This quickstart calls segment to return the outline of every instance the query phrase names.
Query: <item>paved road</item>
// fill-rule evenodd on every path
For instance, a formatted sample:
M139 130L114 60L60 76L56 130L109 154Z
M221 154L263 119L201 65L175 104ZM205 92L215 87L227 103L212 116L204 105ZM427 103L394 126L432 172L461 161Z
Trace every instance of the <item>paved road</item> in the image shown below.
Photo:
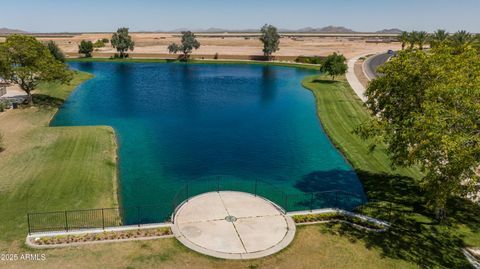
M385 53L381 54L379 54L371 57L367 59L364 65L364 69L366 74L369 79L373 79L379 76L377 72L377 68L381 65L388 61L389 58L393 56L393 54Z

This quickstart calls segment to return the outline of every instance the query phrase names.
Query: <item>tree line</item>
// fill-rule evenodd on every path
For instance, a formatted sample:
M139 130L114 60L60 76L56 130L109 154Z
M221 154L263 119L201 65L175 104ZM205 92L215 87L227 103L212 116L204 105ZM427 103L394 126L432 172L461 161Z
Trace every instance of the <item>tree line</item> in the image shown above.
M427 44L432 48L438 47L443 44L447 44L452 47L458 49L464 46L471 45L479 49L480 45L480 34L475 35L463 30L458 31L452 34L449 33L445 30L440 29L430 34L425 31L414 31L408 32L404 31L398 38L401 43L402 50L407 49L412 49L417 48L423 50Z

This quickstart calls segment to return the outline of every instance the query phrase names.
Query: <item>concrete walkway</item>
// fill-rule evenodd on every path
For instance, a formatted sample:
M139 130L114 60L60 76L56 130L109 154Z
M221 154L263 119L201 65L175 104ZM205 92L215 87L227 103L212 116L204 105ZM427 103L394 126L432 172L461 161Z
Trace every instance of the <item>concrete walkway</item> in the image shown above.
M355 74L354 68L356 63L360 57L364 56L365 55L361 55L353 58L349 59L347 64L348 68L346 76L347 80L351 87L360 99L365 103L367 99L364 94L366 90Z
M191 249L210 256L227 259L251 259L263 257L277 252L286 247L293 239L295 232L295 225L291 217L284 215L280 209L268 200L247 193L223 191L206 193L192 198L178 208L174 216L174 224L172 228L173 233L178 240Z
M346 76L347 80L351 87L360 99L365 103L367 99L364 94L365 94L366 89L359 80L355 74L354 67L355 69L355 64L361 57L365 57L369 55L376 55L368 58L373 58L379 55L380 54L384 54L384 51L380 52L381 51L363 55L359 55L348 60L347 64L348 66L347 72ZM367 77L367 78L372 79L367 75L364 70L364 72Z

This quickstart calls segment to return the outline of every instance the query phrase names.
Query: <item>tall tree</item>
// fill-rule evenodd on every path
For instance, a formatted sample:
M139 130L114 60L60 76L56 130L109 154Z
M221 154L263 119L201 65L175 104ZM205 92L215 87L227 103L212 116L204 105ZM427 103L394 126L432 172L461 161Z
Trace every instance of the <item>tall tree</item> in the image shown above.
M449 33L445 30L439 29L433 33L430 38L430 46L433 48L437 47L441 44L443 44L447 41L449 37Z
M84 57L91 57L92 55L93 49L93 45L92 41L90 41L82 40L79 45L79 50L77 51L81 54L84 54Z
M332 76L332 80L334 80L336 76L345 74L348 68L347 64L344 62L346 62L346 58L342 55L338 55L337 53L333 53L333 54L328 56L323 64L320 69L321 72L327 73Z
M423 50L424 46L428 41L429 40L429 36L427 32L425 31L420 31L419 33L418 31L416 38L416 42L418 45L420 50Z
M61 50L58 46L54 41L48 41L46 45L48 49L52 55L55 59L61 61L61 62L65 62L65 56Z
M459 53L467 46L473 43L475 39L475 36L474 36L470 33L464 30L460 30L462 31L458 31L450 36L450 39L449 39L451 46L455 48L455 53Z
M477 49L477 52L478 50L480 54L480 34L476 34L473 46Z
M366 91L367 105L375 116L369 123L358 128L357 132L364 137L377 137L383 139L394 166L402 166L419 165L426 174L421 183L429 198L429 205L435 209L440 219L445 215L446 201L453 196L463 195L474 190L480 181L479 174L474 173L480 164L480 60L478 53L473 48L467 48L459 54L454 53L456 49L442 45L427 52L409 50L400 52L397 56L379 68L384 76L373 80Z
M404 50L406 46L409 42L409 33L405 31L403 31L399 37L399 40L401 43L402 50Z
M272 56L272 54L279 50L280 38L280 36L277 30L277 28L271 25L266 24L260 29L261 35L260 39L263 44L264 48L263 49L264 56L265 56L270 60Z
M127 51L129 50L133 51L134 49L135 43L132 39L132 38L129 34L129 29L127 28L119 28L116 33L113 34L111 40L111 44L119 53L119 57L122 58L128 57Z
M417 43L418 37L418 31L413 31L408 34L409 45L409 49L413 49Z
M5 43L0 44L0 76L10 82L18 84L21 89L27 93L27 100L30 105L33 105L32 91L36 89L39 83L57 81L63 83L68 83L73 77L72 73L65 64L55 59L44 45L31 36L19 35L12 35L7 37Z
M187 60L194 49L196 49L200 48L201 44L200 43L196 38L195 34L190 31L186 31L182 32L181 44L179 44L173 43L168 46L169 53L173 53L175 54L178 52L183 52L182 59Z

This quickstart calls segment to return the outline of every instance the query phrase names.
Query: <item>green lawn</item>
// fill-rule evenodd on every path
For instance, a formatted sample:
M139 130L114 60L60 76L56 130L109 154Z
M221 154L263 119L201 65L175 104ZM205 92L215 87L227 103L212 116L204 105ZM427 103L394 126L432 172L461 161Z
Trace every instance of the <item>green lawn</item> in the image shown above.
M47 262L22 262L11 264L12 268L61 268L68 267L91 268L246 268L450 268L468 268L467 262L460 250L464 245L480 245L479 227L480 213L478 206L461 199L454 199L449 203L448 225L438 225L424 206L424 195L417 183L422 174L416 169L391 170L385 151L379 146L374 153L369 153L367 143L352 133L353 128L368 118L368 114L343 77L336 83L319 76L306 78L304 84L316 97L318 113L325 130L355 168L370 199L379 200L365 209L367 213L393 222L392 228L386 233L370 233L344 225L322 224L299 228L293 243L280 253L259 260L245 261L226 261L203 256L187 249L174 239L96 245L73 248L37 251L25 248L21 243L26 233L25 213L30 210L51 210L107 206L115 204L114 184L115 176L115 147L113 130L108 127L87 127L49 128L48 123L56 110L55 106L70 93L75 85L88 78L88 74L77 74L74 85L67 87L54 84L43 86L36 98L40 108L31 108L0 113L0 129L6 136L7 151L0 153L0 248L4 253L47 253Z
M0 114L0 130L4 135L6 150L0 153L0 241L4 243L23 239L27 231L26 212L80 209L115 206L116 202L114 182L116 177L116 148L113 130L109 127L79 127L57 128L47 127L57 109L57 105L80 83L92 76L85 73L77 73L70 85L46 84L42 85L33 99L41 106L8 111Z
M461 252L461 248L465 246L480 246L480 207L465 199L452 199L449 203L448 219L445 224L439 225L430 211L425 206L426 201L424 194L419 186L419 180L423 174L415 168L392 170L383 146L377 146L374 152L369 152L368 143L352 133L354 127L365 121L369 116L366 109L343 77L338 81L330 81L327 77L319 76L305 78L303 85L312 91L316 98L319 117L326 131L334 143L345 155L357 172L363 184L368 197L374 202L366 206L363 211L374 216L393 222L393 227L385 234L364 233L348 227L340 233L344 236L356 240L363 240L368 246L382 248L382 254L386 257L403 259L417 264L425 268L433 267L454 268L469 268L466 260Z

